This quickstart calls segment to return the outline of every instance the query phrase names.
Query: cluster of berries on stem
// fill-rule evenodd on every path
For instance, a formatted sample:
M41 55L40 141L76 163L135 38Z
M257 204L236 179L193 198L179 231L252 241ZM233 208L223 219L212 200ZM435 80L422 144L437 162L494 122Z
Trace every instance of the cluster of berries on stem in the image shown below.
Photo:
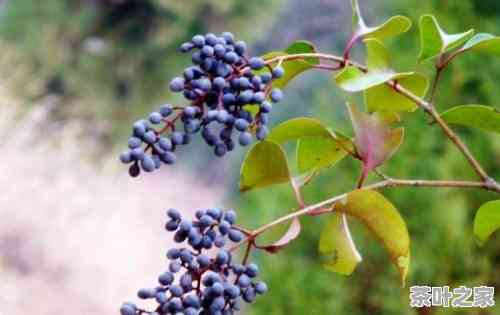
M266 293L268 289L265 282L255 280L259 273L259 267L254 263L248 263L248 250L241 264L234 262L232 251L236 246L226 250L228 243L241 243L246 235L235 225L236 215L233 210L224 211L216 208L196 211L196 220L192 221L183 219L178 211L170 208L167 212L169 219L165 226L167 231L174 233L174 241L187 246L169 249L166 256L169 261L168 270L162 273L158 278L159 285L153 288L146 288L138 290L138 297L142 299L155 299L158 305L154 311L147 311L130 302L122 304L120 311L122 315L137 315L141 314L162 315L172 314L179 315L230 315L240 310L242 301L252 303L258 295Z
M231 33L226 32L218 36L212 33L194 36L191 41L182 44L180 48L181 52L192 53L192 65L185 69L182 76L174 78L169 85L171 91L183 94L189 105L181 107L173 106L168 104L161 106L159 110L151 113L148 118L137 121L133 126L133 131L128 143L129 149L120 155L120 160L126 164L130 164L129 173L134 177L139 175L141 171L152 172L163 164L173 164L176 160L175 150L178 146L189 144L193 134L200 133L206 144L212 147L216 156L222 157L228 152L234 150L236 142L243 146L250 145L254 135L257 140L263 140L268 134L268 122L273 103L281 102L283 95L280 89L272 88L273 80L280 78L285 74L281 66L271 67L260 57L246 57L247 47L244 41L236 41Z

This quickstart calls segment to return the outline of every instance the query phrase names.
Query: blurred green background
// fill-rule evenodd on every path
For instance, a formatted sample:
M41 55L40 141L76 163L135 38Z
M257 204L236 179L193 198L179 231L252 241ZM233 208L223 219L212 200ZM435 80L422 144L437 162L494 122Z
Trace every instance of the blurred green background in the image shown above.
M350 31L350 9L348 0L257 0L249 1L227 0L210 1L206 0L56 0L50 1L4 0L0 8L1 73L3 82L15 96L22 99L26 112L41 100L51 97L57 103L50 113L53 120L77 119L83 121L90 135L98 139L105 151L110 147L120 149L128 135L130 123L164 102L180 101L168 92L166 85L191 60L175 51L179 44L196 33L229 30L250 43L255 54L283 48L297 38L312 41L322 51L340 52ZM408 288L401 289L395 269L383 249L362 226L353 221L353 234L364 260L352 276L344 277L322 270L316 244L325 218L303 218L304 230L300 238L278 255L255 255L262 264L263 276L269 283L270 293L245 310L245 314L483 314L500 314L500 306L483 310L434 308L417 310L409 307ZM399 208L408 224L412 240L412 263L407 285L493 286L500 289L500 242L498 236L480 248L473 242L472 227L473 212L484 202L499 197L487 192L444 189L420 188L385 189L384 194ZM385 173L398 178L475 178L464 160L421 111L403 117L406 126L406 140L400 151L383 169ZM407 15L415 22L421 14L433 13L448 32L460 32L470 28L500 35L500 2L496 0L389 0L380 2L361 0L360 4L368 22L375 24L394 14ZM455 105L474 103L499 106L500 60L478 55L458 57L444 74L436 104L440 111ZM275 110L271 122L275 124L287 118L302 115L319 117L336 129L352 135L352 130L343 104L346 96L333 86L327 73L311 72L294 81L287 90L285 101ZM237 189L237 177L244 150L239 149L222 163L210 164L223 169L216 179L226 185L227 197L238 210L245 225L255 227L281 215L293 206L292 191L285 185L240 195ZM305 189L306 201L312 203L353 188L361 165L346 159L317 178ZM500 179L500 142L498 136L474 130L457 129L476 156L496 179ZM418 32L415 23L411 31L388 42L397 67L402 70L416 69L432 75L432 63L417 64ZM192 170L208 180L216 171L203 169L212 156L206 148L186 149L182 157Z

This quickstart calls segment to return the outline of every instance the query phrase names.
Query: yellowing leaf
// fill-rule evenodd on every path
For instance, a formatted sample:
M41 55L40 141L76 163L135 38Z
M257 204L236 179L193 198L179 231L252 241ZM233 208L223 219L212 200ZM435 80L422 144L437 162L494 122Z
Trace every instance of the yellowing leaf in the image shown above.
M497 230L500 229L500 200L496 200L485 203L481 206L477 212L474 221L474 234L481 245Z
M362 160L363 164L363 168L362 179L366 178L369 172L382 164L389 159L397 150L403 141L404 133L404 128L390 129L388 122L384 117L377 113L370 114L359 112L354 105L348 104L349 111L356 135L355 138L356 149Z
M441 116L446 122L480 129L493 132L500 133L500 110L492 107L481 105L460 105L452 108L442 113Z
M329 138L308 138L306 139L299 139L297 146L297 159L298 171L301 173L318 170L335 165L338 161L342 160L348 153L342 148L346 148L349 150L354 152L351 140L340 140ZM343 145L339 145L339 141L343 141Z
M379 242L386 248L393 263L399 271L402 283L404 284L409 268L410 260L410 239L406 224L404 220L394 206L384 196L377 192L372 190L355 190L347 195L347 200L344 202L340 202L335 205L336 210L345 213L358 219L372 232Z
M301 226L300 222L298 218L294 218L286 233L277 241L270 245L262 246L258 247L272 253L275 253L279 251L299 236L301 230Z
M423 15L420 19L420 34L421 50L419 56L419 61L423 61L457 48L469 40L474 34L474 30L472 29L462 33L450 34L446 33L440 26L436 19L433 15Z
M253 189L290 181L290 175L287 160L284 152L280 145L270 141L261 141L252 147L243 161L240 173L240 191L244 192Z
M349 275L354 271L356 267L362 260L362 258L355 246L348 227L346 215L342 213L332 213L321 233L319 244L319 251L322 255L325 262L323 264L326 269L344 275Z

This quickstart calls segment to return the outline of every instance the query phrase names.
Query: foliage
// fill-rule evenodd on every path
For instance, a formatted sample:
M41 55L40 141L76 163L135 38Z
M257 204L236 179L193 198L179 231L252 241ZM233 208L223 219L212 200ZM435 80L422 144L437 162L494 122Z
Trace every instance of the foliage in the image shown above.
M328 313L351 314L418 314L417 310L408 309L408 292L399 290L393 282L393 272L385 265L386 259L381 251L357 225L351 227L357 247L363 254L364 261L349 278L326 274L318 268L318 258L310 248L310 244L318 239L318 228L327 225L325 218L320 217L307 220L299 239L290 245L280 256L285 263L276 266L276 259L272 257L261 257L271 287L281 286L284 292L273 292L272 297L250 309L251 314L301 314L305 313L320 314ZM483 192L452 191L431 189L399 189L383 191L403 213L412 239L412 263L408 279L410 285L456 285L461 284L498 286L498 243L495 238L480 249L471 241L474 210L485 202L497 198L494 194ZM439 137L439 131L429 126L419 110L414 114L399 113L406 128L405 142L399 151L383 169L400 177L444 177L473 176L461 166L464 161L452 146ZM456 59L442 75L439 92L435 98L436 107L442 112L458 104L476 103L491 104L498 108L497 100L500 95L494 83L500 67L500 62L485 54L468 53ZM464 25L472 25L476 28L498 34L498 11L493 10L494 1L451 2L440 1L389 1L383 5L384 15L404 13L417 22L420 15L436 12L439 21L447 30L460 32ZM359 167L346 160L316 179L316 184L303 187L306 201L314 202L352 188L353 174ZM247 219L257 225L283 213L281 203L291 195L285 186L268 193L251 193L239 199ZM309 112L345 133L349 131L348 119L333 102L339 95L329 87L315 83ZM457 128L461 135L484 165L494 175L499 173L497 134ZM404 67L414 67L418 52L418 26L408 30L412 36L402 36L383 43L390 49L393 62ZM433 62L425 62L418 65L418 70L430 78ZM301 291L293 286L302 281L307 282L308 289ZM380 98L375 111L392 104ZM455 313L453 309L439 309L440 314ZM255 212L265 218L255 219ZM289 295L296 297L291 302ZM282 305L291 305L283 310ZM367 267L367 261L374 262Z

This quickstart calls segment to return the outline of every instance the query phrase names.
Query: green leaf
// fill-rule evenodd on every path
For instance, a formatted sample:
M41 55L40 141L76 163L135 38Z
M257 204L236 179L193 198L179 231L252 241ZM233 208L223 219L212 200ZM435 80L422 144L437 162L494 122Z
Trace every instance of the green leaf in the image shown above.
M474 51L487 53L495 56L500 57L500 37L495 37L494 35L486 33L478 33L468 40L462 48L461 51Z
M362 91L367 89L384 83L391 80L394 76L394 73L386 71L378 71L365 73L353 66L346 66L341 72L336 75L335 80L338 86L345 90L349 92L357 92Z
M474 34L473 28L463 33L449 34L442 29L433 15L423 15L420 19L420 30L421 50L418 59L421 61L427 60L436 56L450 51L457 48L469 40Z
M389 86L384 84L380 84L364 90L365 106L369 112L378 111L413 111L419 107L410 100L399 93ZM379 41L375 39L368 39L364 41L367 48L367 65L370 72L380 72L393 73L390 69L390 58L389 53L385 46ZM395 80L402 86L414 93L416 95L421 97L425 95L428 84L427 78L420 74L411 72L409 73L399 73L391 75L391 80Z
M303 173L311 171L315 171L335 165L339 161L343 159L348 153L340 146L338 141L345 141L343 140L337 140L329 138L308 138L299 140L297 146L297 164L299 173ZM351 140L347 140L343 143L347 148L353 151Z
M364 42L366 46L367 54L367 67L370 71L379 70L385 70L390 69L391 65L390 56L388 49L383 45L383 43L376 39L365 39Z
M369 112L382 111L395 111L393 112L404 111L411 112L415 111L418 107L415 103L399 93L398 93L391 87L386 84L375 86L364 91L364 97L366 108ZM417 96L424 97L427 91L428 85L428 81L426 77L419 73L411 73L409 74L399 75L396 79L399 84Z
M319 251L323 256L324 261L325 259L324 267L328 270L345 275L350 275L355 269L357 265L361 262L362 258L355 246L348 227L346 215L342 213L333 213L329 218L321 233L319 244Z
M319 59L316 57L313 58L309 57L305 58L290 60L284 60L281 65L285 71L284 76L274 81L273 82L273 87L278 88L284 88L290 81L303 72L308 70L312 68L319 63ZM263 56L263 59L268 60L272 59L279 56L284 56L294 54L315 53L316 50L311 42L301 40L293 43L283 52L272 52L267 54ZM275 62L270 66L275 67L278 65L278 62Z
M385 83L392 80L403 81L407 81L406 83L411 86L415 85L416 90L420 91L422 88L422 76L413 72L407 72L397 73L391 69L389 52L383 44L378 40L373 38L364 40L367 50L367 66L368 70L365 72L353 66L348 66L335 76L335 82L343 89L349 92L357 92L370 89L375 88L375 92L379 92L387 94L387 89L392 89L391 87L379 88ZM402 106L400 103L392 107L408 106L409 101L404 100ZM403 96L399 96L398 100L402 100ZM425 81L425 89L427 84Z
M378 241L382 243L388 252L393 263L399 271L402 283L404 284L409 268L410 260L410 239L406 224L404 220L394 206L382 195L374 190L356 190L348 194L345 200L336 204L334 208L338 211L343 212L360 220L374 235Z
M249 112L255 117L255 115L259 113L260 107L259 105L255 104L250 104L248 105L244 105L243 108L244 109Z
M486 240L497 230L500 228L500 200L496 200L485 203L481 206L477 212L474 221L474 234L480 244L483 245Z
M366 38L373 38L382 39L395 36L405 32L409 30L412 24L410 19L404 16L399 16L401 15L391 17L382 24L374 27L367 26L360 12L359 6L357 0L351 0L353 11L353 15L352 19L354 31L354 36Z
M442 113L441 116L447 123L462 125L464 126L477 128L488 131L500 133L500 111L497 109L492 107L481 105L460 105L452 108Z
M317 137L332 138L333 136L326 126L320 121L316 119L304 117L301 117L288 120L284 122L273 128L267 137L267 139L281 144L291 140L295 140L308 137Z
M304 40L297 40L289 46L289 47L285 49L285 53L290 55L293 54L314 53L317 51L314 46L311 42ZM311 65L319 64L319 58L315 57L310 57L301 59L297 60L302 62L306 64Z
M253 189L290 181L291 178L289 172L287 160L284 152L280 145L270 141L261 141L252 147L243 161L240 173L240 191L244 192Z
M347 104L355 132L355 142L357 151L362 160L363 164L362 180L367 176L369 172L379 166L392 157L392 156L398 149L403 141L404 133L404 128L391 129L386 115L376 113L370 114L359 112L355 106L351 104Z

